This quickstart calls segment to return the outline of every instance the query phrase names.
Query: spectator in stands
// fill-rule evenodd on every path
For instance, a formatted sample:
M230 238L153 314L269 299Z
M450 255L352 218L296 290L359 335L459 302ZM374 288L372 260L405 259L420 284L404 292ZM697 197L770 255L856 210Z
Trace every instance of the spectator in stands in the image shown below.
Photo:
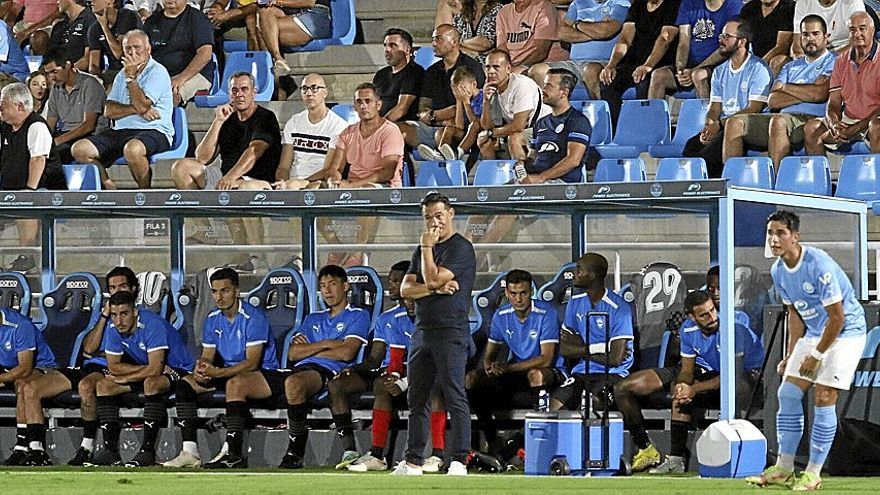
M880 73L880 51L874 36L876 27L866 12L857 12L850 17L849 24L850 41L849 48L838 56L833 69L830 82L828 103L824 119L813 119L804 126L804 138L805 148L808 155L825 155L825 148L835 149L840 145L865 140L870 144L872 154L880 152L880 89L876 83Z
M596 253L586 253L578 260L573 285L585 289L583 293L573 296L566 307L566 312L560 335L560 354L567 359L574 359L578 362L571 370L571 377L551 392L550 409L555 411L564 408L572 410L579 408L584 389L594 398L594 407L604 407L613 401L613 386L628 376L633 360L633 334L631 306L620 296L604 287L609 264L604 257ZM605 382L605 367L608 363L608 383ZM590 315L591 312L602 312L608 315Z
M858 12L866 12L866 8L863 0L796 0L793 22L794 32L792 44L792 53L795 58L804 55L798 39L801 35L800 27L804 17L811 14L820 15L825 20L829 35L828 49L835 52L841 52L851 41L851 34L849 30L851 17Z
M702 157L706 162L710 178L720 178L724 165L723 159L724 128L728 119L735 115L744 115L762 112L768 99L772 78L768 65L761 59L749 53L749 46L753 35L748 25L737 20L725 23L722 32L719 36L720 44L719 53L728 60L714 69L711 84L710 106L706 116L704 128L687 142L682 154L687 157Z
M103 115L114 122L112 128L76 142L71 151L77 162L101 164L102 181L105 189L115 189L115 184L110 180L104 167L112 166L117 159L124 156L139 188L147 190L150 186L152 174L148 157L170 148L173 136L172 111L173 102L171 80L165 67L151 57L151 45L146 33L139 30L131 30L123 37L123 71L116 75Z
M144 437L139 451L132 460L123 463L127 467L147 467L155 464L155 446L160 427L167 421L166 403L168 392L173 389L178 381L192 372L194 362L188 351L181 333L160 316L145 309L136 307L137 293L122 291L111 296L109 302L110 320L111 324L105 331L104 348L110 373L97 384L97 401L104 448L92 456L92 463L99 465L112 465L121 461L119 454L119 437L121 429L119 414L119 395L132 392L143 392L145 396L144 421Z
M498 0L445 0L445 5L451 12L451 23L460 34L461 42L461 48L466 51L476 53L479 57L481 64L485 62L485 57L488 51L496 47L496 21L497 15L503 4ZM434 24L438 26L445 23Z
M418 109L417 100L420 95L425 71L413 59L412 37L408 32L401 29L391 28L385 34L383 43L384 47L384 55L387 66L379 70L373 77L373 83L382 102L380 112L381 116L392 122L414 121L418 119Z
M443 160L444 158L437 149L444 126L454 122L456 100L450 85L451 75L457 67L466 67L471 70L477 80L477 84L481 86L486 82L480 63L460 50L458 31L451 25L445 23L434 30L432 43L435 54L441 59L430 66L424 76L419 103L419 120L412 123L407 122L398 124L404 136L405 143L412 148L418 148L422 158L432 160Z
M58 48L50 48L43 58L43 69L52 82L54 90L49 94L46 121L49 129L53 132L55 144L58 150L61 163L72 163L74 159L71 153L71 148L75 140L89 136L98 130L99 120L105 106L106 98L103 86L99 80L90 74L78 71L66 57L66 52Z
M369 314L363 309L350 307L347 297L349 287L345 270L341 266L327 265L321 269L318 275L319 292L328 310L312 313L305 318L294 337L288 357L293 364L292 373L284 382L288 413L289 445L279 467L290 469L302 469L309 429L305 423L309 407L307 403L310 398L326 388L331 380L340 372L353 364L359 352L367 342L370 320ZM338 414L333 410L337 428L353 429L351 414Z
M25 81L31 93L34 103L34 112L46 118L47 103L50 93L48 80L45 74L40 70L31 73Z
M543 62L553 62L568 59L568 53L560 44L557 31L558 17L552 4L546 0L514 0L514 2L503 6L496 17L497 40L496 45L497 49L506 52L509 56L512 71L518 74L528 71L533 65Z
M275 341L264 313L258 308L240 299L239 276L232 268L220 268L210 276L211 293L217 309L208 314L203 326L201 355L191 375L185 377L176 384L176 407L183 443L181 452L176 458L164 463L164 467L191 468L202 466L198 452L196 402L198 394L225 388L227 423L226 441L215 461L202 465L207 469L240 468L248 466L243 447L245 419L248 414L247 400L280 395L282 380Z
M230 31L244 28L247 44L247 50L252 51L259 51L263 45L257 26L257 20L260 4L255 0L217 0L206 10L206 14L215 29L215 46L219 52L223 52L223 39L233 39ZM240 34L235 33L235 39L241 39Z
M165 67L171 77L175 105L179 105L192 99L198 91L208 91L212 85L214 66L212 59L213 45L213 29L209 20L199 9L187 4L185 0L164 0L164 9L156 12L144 22L143 30L148 34L153 50L154 59Z
M258 28L264 44L272 56L274 61L275 74L279 76L288 74L290 69L281 52L281 47L297 47L307 44L310 40L329 38L332 34L332 28L330 0L296 0L288 2L274 0L266 7L258 9Z
M17 405L23 402L23 392L29 380L39 377L45 372L50 372L55 365L55 357L43 338L42 331L37 329L28 317L11 308L0 308L0 342L5 343L0 348L0 387L15 387ZM16 407L16 444L11 455L5 462L6 466L26 465L31 466L50 466L51 462L45 451L46 445L46 425L41 421L32 423L24 416L22 407Z
M663 67L652 71L648 97L653 99L662 98L669 92L695 90L698 98L708 98L710 94L710 80L714 67L723 62L725 57L721 53L718 30L738 15L743 4L738 0L682 0L676 23L679 27L678 43L674 66Z
M444 127L439 142L439 151L445 160L456 160L464 158L476 144L478 134L481 130L480 123L483 100L481 87L477 82L475 74L468 67L458 67L453 73L450 79L450 85L456 101L454 122Z
M0 24L4 24L0 29L0 87L16 82L22 82L27 78L29 70L26 60L18 44L14 38L8 26L1 22Z
M16 41L22 45L29 41L33 54L42 55L47 48L53 24L60 16L57 0L16 0L7 4L8 8L4 19L8 25L12 26Z
M110 87L116 75L122 68L122 39L124 34L133 29L139 29L141 25L140 18L133 10L117 8L113 0L92 0L91 7L97 21L89 28L88 33L89 58L88 71L100 78L106 87ZM107 63L105 67L103 57L107 56Z
M512 72L510 56L500 48L489 52L485 65L486 83L483 89L483 111L481 117L481 126L484 130L479 135L477 142L483 159L494 159L501 143L501 138L506 138L506 149L511 159L524 160L528 153L528 145L532 137L534 121L547 114L549 109L541 103L541 95L539 86L527 76Z
M508 302L496 310L492 318L488 340L480 366L466 374L466 382L471 408L476 414L489 446L497 439L497 431L492 411L512 404L511 399L516 393L527 393L531 404L536 407L540 390L550 390L567 379L561 360L557 359L556 349L559 342L559 325L556 311L548 302L532 299L534 282L530 272L513 268L505 276L505 295Z
M96 21L94 13L83 6L85 0L58 0L58 10L61 15L59 21L55 23L48 41L47 48L61 48L65 50L68 59L72 61L78 69L84 70L88 69L88 54L89 48L87 36L89 30Z
M573 0L569 6L566 14L557 28L557 35L560 41L568 43L582 43L586 42L611 39L620 32L630 6L630 0ZM595 99L599 94L598 75L603 65L591 59L580 59L538 64L532 67L529 74L539 85L543 85L548 68L563 68L576 75L579 80L583 77L583 81L593 83L592 87L587 86L588 90Z
M748 25L754 34L752 45L752 53L761 58L769 65L774 76L778 74L784 64L789 60L788 56L791 48L793 35L792 28L794 20L795 0L759 0L746 3L740 13L740 20Z
M656 67L666 67L674 64L674 52L668 49L678 34L678 27L675 23L681 0L660 0L656 3L645 0L636 0L628 10L619 38L612 52L610 60L603 67L597 62L592 62L584 71L583 75L585 84L593 98L601 98L608 102L613 124L616 125L622 102L622 94L629 88L635 86L637 99L647 99L651 72ZM599 93L593 93L591 88L599 87ZM595 67L588 68L593 65L599 65L599 70Z
M799 39L805 55L785 65L771 88L767 105L774 114L760 113L733 116L725 123L723 162L732 157L745 155L745 149L768 150L777 170L783 158L789 155L793 146L801 145L804 140L804 125L811 119L824 116L829 93L829 83L836 56L826 48L827 33L824 19L817 15L809 15L802 20Z

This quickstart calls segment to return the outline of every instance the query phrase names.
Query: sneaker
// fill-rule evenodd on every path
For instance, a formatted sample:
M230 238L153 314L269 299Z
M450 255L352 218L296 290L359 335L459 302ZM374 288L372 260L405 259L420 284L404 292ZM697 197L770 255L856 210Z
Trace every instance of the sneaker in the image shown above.
M366 454L347 466L347 470L355 472L380 471L385 471L387 468L387 464L385 460L374 457L370 454Z
M256 272L256 265L258 261L258 257L254 256L250 256L248 261L237 263L229 263L224 266L230 268L234 270L239 273L252 274Z
M80 447L76 452L74 456L67 464L69 466L83 466L90 461L92 456L92 452L84 447Z
M172 468L197 468L201 467L201 462L198 456L186 451L182 451L177 457L162 464L162 466Z
M21 466L23 462L27 456L27 450L21 449L14 449L9 457L5 461L5 466Z
M277 59L274 63L274 71L276 76L285 76L289 74L292 70L289 66L284 59Z
M248 467L246 458L232 455L227 453L218 460L207 463L202 466L205 469L242 469Z
M147 467L155 465L155 456L154 452L145 450L140 450L133 459L129 461L124 463L124 467L131 468Z
M287 451L281 461L278 467L284 469L302 469L304 465L302 457L295 453Z
M43 450L30 450L22 462L22 466L38 467L47 466L51 466L52 463L47 453Z
M417 148L419 154L423 160L445 161L445 157L439 152L433 148L429 146L424 144L420 144Z
M640 472L652 467L657 466L661 460L661 455L653 445L649 443L648 447L641 449L634 455L632 466L632 472Z
M460 148L454 148L448 144L443 143L439 148L439 153L447 160L456 160L460 159L463 154Z
M765 468L761 475L757 476L746 477L745 480L747 483L761 487L771 486L769 485L789 486L794 479L794 472L775 465Z
M410 466L405 460L400 462L390 474L398 476L417 476L423 474L423 469L420 467L416 467Z
M822 484L821 476L805 471L794 480L791 489L794 491L815 491L820 489Z
M450 464L446 474L449 476L467 476L468 472L466 466L462 463L458 461L452 461Z
M683 457L675 456L667 456L666 461L655 468L649 470L649 474L682 474L687 470L685 469Z
M336 470L344 469L354 462L358 460L361 456L355 451L345 451L339 463L335 467Z
M93 453L89 462L84 463L84 466L106 466L121 465L121 459L118 452L114 452L106 448L104 448Z
M422 466L422 471L426 473L438 473L443 465L443 461L440 457L436 456L431 456L425 460Z
M17 257L9 266L9 271L25 274L32 272L36 267L35 259L31 256L22 254Z

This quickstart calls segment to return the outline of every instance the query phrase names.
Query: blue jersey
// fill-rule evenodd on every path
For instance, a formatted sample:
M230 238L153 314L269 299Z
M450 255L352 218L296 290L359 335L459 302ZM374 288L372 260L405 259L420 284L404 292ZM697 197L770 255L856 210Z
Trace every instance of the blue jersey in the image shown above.
M580 112L571 107L567 111L556 117L551 113L539 119L536 125L536 134L533 140L533 147L537 152L534 162L527 166L527 172L534 174L539 174L553 167L568 155L568 142L574 142L589 147L592 130L591 125L587 117ZM558 179L571 183L583 181L580 165L585 162L587 155L585 150L580 163Z
M18 312L9 308L0 308L0 348L0 367L11 369L19 365L18 356L19 352L34 351L33 363L35 367L55 368L55 357L46 342L41 331L37 329L29 319Z
M748 53L746 60L739 69L733 69L730 59L714 69L711 84L710 103L721 103L721 118L727 118L747 107L750 101L757 101L765 103L768 101L772 78L769 66L760 58Z
M813 84L819 78L824 76L830 80L831 74L837 57L832 51L827 51L824 55L811 62L807 61L805 56L796 59L783 66L776 80L783 84L787 83L794 84ZM779 113L797 113L817 116L821 117L825 115L826 103L801 102L781 109Z
M174 369L191 371L194 364L193 360L179 331L161 317L146 309L138 309L137 329L133 334L126 336L121 335L115 325L110 320L105 328L103 343L104 352L108 355L127 355L136 363L142 365L149 364L149 353L160 350L166 351L165 364Z
M274 340L271 336L268 321L261 310L247 302L241 301L238 313L231 323L218 308L211 312L207 317L203 326L203 347L216 349L226 367L234 366L246 360L247 347L263 345L263 357L259 369L276 370L280 368Z
M535 300L529 313L524 322L519 319L514 309L510 304L506 304L496 311L491 322L489 342L502 345L507 345L511 352L512 362L520 362L539 357L541 353L541 345L549 343L558 344L560 332L557 313L553 307L545 301ZM561 359L555 363L555 367L562 367Z
M11 29L7 26L0 27L0 61L0 72L12 75L24 83L30 72L29 67L21 49L13 34Z
M858 300L848 277L831 257L821 249L802 245L802 257L794 268L788 268L780 257L771 268L771 274L776 288L784 304L793 306L800 316L806 327L806 337L820 338L829 319L825 307L842 301L845 320L839 337L851 337L867 333L864 311Z
M415 330L415 324L414 319L410 317L406 309L399 305L381 314L377 320L374 337L374 341L386 343L386 351L381 367L386 368L390 363L392 348L404 349L405 354L408 349L412 335Z
M720 356L721 350L719 337L721 332L719 331L707 336L700 329L696 322L691 319L687 319L682 324L679 330L680 342L680 353L681 357L695 358L695 365L707 371L720 372ZM750 329L736 322L735 349L735 356L741 356L744 370L760 369L764 355L763 342Z
M368 312L362 309L346 306L347 307L333 318L330 314L330 309L309 314L304 320L296 335L304 335L310 344L330 339L340 340L357 339L365 345L369 334L370 318ZM323 357L312 356L295 363L296 368L307 364L314 364L335 374L354 364L355 359L348 361L338 361Z
M592 0L574 0L569 6L565 18L572 22L580 21L591 22L600 22L612 20L622 23L626 20L627 14L631 4L630 0L606 0L602 1Z
M629 370L633 363L633 342L632 311L630 306L623 298L612 291L606 291L602 299L593 305L587 292L573 296L567 306L563 327L571 331L578 333L590 348L590 353L605 353L605 342L606 324L610 325L608 331L610 341L621 339L626 339L626 346L629 351L628 356L620 365L609 369L609 373L625 377L629 374ZM589 373L604 373L605 368L603 364L590 361L589 366ZM572 374L585 374L585 362L582 358L572 369ZM607 322L604 315L589 314L596 312L608 314ZM589 326L589 337L587 337L587 326Z
M726 0L717 11L709 10L704 0L682 0L675 24L679 26L687 25L691 26L691 35L688 59L688 67L693 67L703 61L719 47L718 35L722 33L724 25L730 20L738 15L744 3L740 0Z

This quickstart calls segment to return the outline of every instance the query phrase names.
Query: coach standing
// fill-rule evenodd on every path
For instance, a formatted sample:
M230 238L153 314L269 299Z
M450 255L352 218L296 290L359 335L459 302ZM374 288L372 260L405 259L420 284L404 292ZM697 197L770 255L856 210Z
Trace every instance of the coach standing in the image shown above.
M420 203L427 230L421 235L420 246L415 250L409 270L401 285L401 297L415 299L416 331L412 337L408 360L408 403L410 411L408 444L406 459L399 464L393 474L404 475L421 475L425 449L429 432L429 397L436 382L445 397L447 411L451 417L451 431L447 442L453 456L448 471L449 475L467 475L465 463L470 443L470 413L465 390L465 369L467 361L474 349L470 333L468 314L476 267L475 255L472 244L454 230L453 223L455 212L446 196L431 192Z

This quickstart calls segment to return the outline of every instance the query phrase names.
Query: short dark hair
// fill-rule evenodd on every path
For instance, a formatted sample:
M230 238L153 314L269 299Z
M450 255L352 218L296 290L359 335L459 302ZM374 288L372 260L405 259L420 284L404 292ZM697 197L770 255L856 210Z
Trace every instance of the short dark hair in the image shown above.
M410 265L411 264L409 260L403 260L405 261L400 261L396 263L390 268L390 272L401 272L405 273L409 271Z
M133 270L129 267L123 266L117 266L110 270L105 277L105 284L109 286L110 279L114 277L124 276L128 285L136 295L139 291L139 286L137 277Z
M820 24L821 30L823 34L827 34L827 24L825 20L822 16L815 14L809 14L802 19L800 25L802 31L803 27L806 23L814 22Z
M55 65L60 67L71 61L67 55L67 51L60 47L52 47L46 51L42 58L41 67L48 65L50 63L54 63Z
M684 307L685 311L689 314L694 314L694 308L707 302L711 300L711 298L708 293L702 290L695 290L687 295L684 302Z
M369 90L373 91L376 96L380 96L379 95L378 91L375 85L371 82L363 82L359 84L358 84L355 90L355 92L363 90Z
M595 274L598 279L603 279L607 276L608 270L608 263L606 257L594 252L588 252L581 256L578 262L580 264L589 271Z
M785 210L780 210L768 216L767 224L774 221L781 222L792 232L799 232L799 227L800 221L798 216L792 212Z
M719 265L713 265L707 272L706 276L707 278L712 277L720 277L720 269Z
M576 76L568 70L563 68L552 68L546 73L549 75L560 75L560 80L561 86L568 90L568 95L570 96L576 87L578 80Z
M490 51L489 51L486 57L486 60L488 60L488 57L494 54L501 54L510 66L510 64L512 64L511 58L509 53L507 51L500 49L496 48Z
M324 265L319 272L318 277L318 281L325 277L330 277L338 279L344 283L347 282L348 278L347 273L343 267L336 265Z
M132 292L123 291L119 291L110 296L109 301L109 306L115 306L124 305L132 307L132 308L136 306L137 295Z
M473 71L468 67L463 65L456 68L453 72L451 76L451 82L457 84L466 80L471 80L476 81L476 77Z
M420 203L423 208L431 204L438 203L442 203L448 209L452 208L452 204L447 196L443 194L435 192L431 192L424 197Z
M239 287L239 276L237 272L232 268L227 267L223 267L215 271L210 277L210 282L218 281L223 280L229 280L234 287Z
M747 45L751 43L753 39L754 34L750 24L738 17L733 17L729 22L737 22L738 26L736 31L736 35L740 38L746 40Z
M414 47L413 46L413 39L411 34L405 30L398 28L390 28L384 34L383 38L388 36L397 35L399 36L407 42L410 48Z
M527 283L531 286L533 279L532 274L527 271L519 269L512 269L506 274L504 279L508 287L512 284Z

